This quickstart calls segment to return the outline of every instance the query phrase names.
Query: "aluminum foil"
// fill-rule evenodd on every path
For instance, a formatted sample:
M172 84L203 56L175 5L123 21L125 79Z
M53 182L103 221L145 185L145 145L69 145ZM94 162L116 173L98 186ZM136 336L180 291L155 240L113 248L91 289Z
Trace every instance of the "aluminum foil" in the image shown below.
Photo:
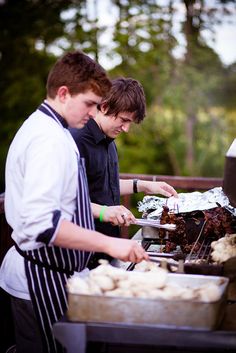
M217 187L204 192L199 192L197 191L189 193L179 193L177 198L174 197L166 198L154 196L145 196L142 201L138 201L138 211L144 213L148 213L147 218L159 218L161 215L163 210L163 206L168 206L169 210L175 213L185 213L194 211L201 210L211 209L217 207L225 207L231 211L236 216L236 208L234 208L230 205L228 197L224 193L221 187ZM151 212L151 210L155 210Z

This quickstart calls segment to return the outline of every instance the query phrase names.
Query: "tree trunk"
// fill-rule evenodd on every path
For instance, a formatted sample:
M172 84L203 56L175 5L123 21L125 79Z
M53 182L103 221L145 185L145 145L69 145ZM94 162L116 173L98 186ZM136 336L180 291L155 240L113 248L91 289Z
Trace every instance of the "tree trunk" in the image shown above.
M185 65L194 68L194 55L195 49L198 45L199 32L200 26L200 21L201 7L196 9L194 6L197 1L195 0L183 0L185 5L186 11L186 17L184 25L184 32L187 44L186 43ZM194 166L195 152L194 141L195 143L194 133L195 127L197 120L197 116L192 103L192 99L190 98L189 94L192 88L192 83L190 78L187 83L188 91L187 89L186 106L186 136L187 140L186 161L186 166L187 172L191 175L195 174Z
M186 154L186 164L187 170L191 175L195 175L195 166L194 162L195 156L195 148L194 141L195 143L194 132L197 119L196 114L192 113L194 112L189 112L187 117L186 126L187 149Z

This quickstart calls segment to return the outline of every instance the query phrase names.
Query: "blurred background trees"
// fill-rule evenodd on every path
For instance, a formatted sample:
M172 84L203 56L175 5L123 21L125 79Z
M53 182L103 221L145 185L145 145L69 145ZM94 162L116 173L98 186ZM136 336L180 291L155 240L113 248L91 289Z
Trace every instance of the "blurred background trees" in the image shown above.
M117 139L121 172L155 174L214 176L222 176L225 152L236 135L236 63L226 66L206 39L206 33L214 38L214 28L223 21L235 21L235 0L230 0L107 0L66 0L0 0L0 112L1 120L0 141L0 179L1 191L4 191L4 168L7 150L16 131L25 118L33 111L45 96L45 84L48 71L57 56L68 50L82 49L102 64L109 72L110 77L124 76L138 79L144 87L147 101L147 117L141 125L133 126L129 134L124 134ZM108 20L104 10L109 14ZM177 53L182 47L182 53Z

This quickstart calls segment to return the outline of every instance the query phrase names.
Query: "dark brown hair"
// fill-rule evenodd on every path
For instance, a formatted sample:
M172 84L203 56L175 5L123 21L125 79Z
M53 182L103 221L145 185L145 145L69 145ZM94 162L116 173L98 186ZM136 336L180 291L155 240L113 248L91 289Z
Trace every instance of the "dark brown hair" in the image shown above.
M141 122L144 118L146 113L146 103L144 91L142 85L138 81L131 78L125 78L121 77L113 80L112 83L112 87L108 93L103 99L100 106L102 106L106 110L105 115L118 116L119 113L124 112L129 112L134 114L134 121L137 123Z
M46 88L48 97L55 98L57 91L60 86L67 86L71 95L75 95L79 93L84 93L89 90L91 90L99 96L103 96L107 94L111 86L111 82L108 77L104 69L96 62L87 55L81 51L77 51L73 52L69 52L67 53L57 61L50 71L48 76Z

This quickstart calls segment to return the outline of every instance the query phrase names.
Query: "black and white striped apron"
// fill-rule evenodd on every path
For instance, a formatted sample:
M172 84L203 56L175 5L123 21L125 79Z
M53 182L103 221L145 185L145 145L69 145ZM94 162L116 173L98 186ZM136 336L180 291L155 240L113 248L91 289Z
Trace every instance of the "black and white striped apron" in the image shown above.
M87 266L91 253L83 251L66 249L54 246L48 246L46 245L38 249L27 251L22 251L17 246L17 249L25 259L25 267L31 300L40 326L41 335L43 340L44 352L54 353L63 351L61 346L55 340L52 334L52 325L56 322L63 316L67 308L67 304L66 283L68 278L76 271L81 271ZM94 224L89 196L87 180L83 161L78 155L78 187L76 211L73 218L73 222L87 229L94 229ZM45 102L38 108L43 112L55 120L60 123L54 113Z

